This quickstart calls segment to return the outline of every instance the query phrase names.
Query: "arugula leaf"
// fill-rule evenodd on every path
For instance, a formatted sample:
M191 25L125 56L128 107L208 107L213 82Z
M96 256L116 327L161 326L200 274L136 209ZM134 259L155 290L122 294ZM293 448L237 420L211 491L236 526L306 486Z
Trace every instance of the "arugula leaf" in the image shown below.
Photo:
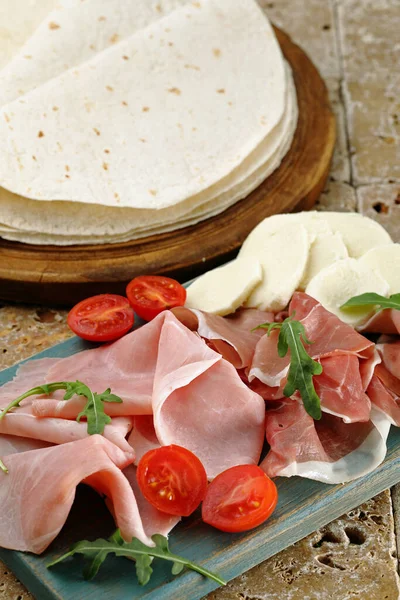
M304 325L299 321L294 320L295 312L281 323L267 323L259 325L256 329L260 328L267 329L267 336L274 330L279 329L278 344L278 355L282 358L286 356L289 349L290 351L290 363L287 382L283 391L284 395L288 397L292 396L296 391L299 391L306 411L310 416L316 420L321 419L320 399L315 390L313 380L313 375L320 375L322 372L322 365L310 357L303 344L313 344L307 339Z
M154 558L164 559L172 563L172 573L177 576L185 567L195 571L215 581L221 585L227 584L220 576L182 557L170 552L167 538L159 534L151 536L156 547L149 547L134 537L129 543L124 541L118 529L108 540L101 538L92 542L85 540L77 543L65 554L47 565L48 568L53 566L78 553L92 560L84 572L85 579L91 579L97 574L100 567L109 554L126 557L135 561L136 573L140 585L146 585L149 581L153 572L151 565Z
M400 310L400 293L394 294L387 298L376 293L365 293L358 296L355 296L350 299L344 304L340 308L345 310L347 309L365 306L369 306L373 305L378 307L382 309L389 308Z
M0 461L0 470L4 472L6 474L8 474L8 469L5 464L1 461L1 458Z
M97 434L103 434L105 425L111 423L111 418L105 414L104 409L103 402L118 403L122 403L122 399L111 393L110 387L101 394L95 393L86 385L79 381L74 382L56 382L37 386L29 390L14 400L4 409L0 412L0 421L12 409L19 406L21 401L30 396L34 395L43 394L48 395L57 390L61 389L66 390L63 400L69 400L75 395L84 396L87 400L84 408L79 414L76 419L79 423L84 416L87 420L87 430L90 435Z

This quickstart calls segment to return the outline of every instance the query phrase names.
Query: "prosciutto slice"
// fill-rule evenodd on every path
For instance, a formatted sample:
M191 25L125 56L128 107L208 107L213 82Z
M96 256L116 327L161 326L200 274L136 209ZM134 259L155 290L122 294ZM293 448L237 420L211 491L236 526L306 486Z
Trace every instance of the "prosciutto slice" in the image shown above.
M341 483L355 479L371 471L383 461L386 453L386 441L390 426L390 422L382 412L372 407L371 420L366 422L346 424L343 420L332 415L323 414L321 421L314 421L306 412L302 404L295 397L281 401L267 410L266 423L266 436L271 448L266 457L260 465L269 476L289 476L298 475L328 483Z
M393 309L385 309L378 312L374 315L364 324L358 328L359 331L364 332L388 334L400 334L400 311Z
M370 420L371 401L365 392L363 382L360 373L359 360L356 355L345 354L344 355L332 356L321 359L321 363L323 367L323 371L321 375L314 377L314 383L315 389L321 401L321 408L323 412L331 414L341 418L345 423L360 422L366 422Z
M349 325L342 322L339 318L328 311L318 302L303 292L295 292L289 307L289 314L295 313L296 319L301 321L304 325L307 337L313 344L306 346L307 352L316 360L335 355L352 354L362 358L369 358L373 353L374 344L358 333ZM249 382L256 378L270 387L279 387L288 370L290 359L289 353L285 358L279 358L277 347L278 331L273 331L270 336L264 335L257 345L249 374Z
M240 309L230 316L224 317L204 312L196 309L182 308L177 308L172 310L175 316L187 327L193 331L197 331L200 336L208 341L209 345L213 348L238 369L248 367L251 363L257 343L264 334L263 330L251 331L262 323L274 321L274 314L254 309Z

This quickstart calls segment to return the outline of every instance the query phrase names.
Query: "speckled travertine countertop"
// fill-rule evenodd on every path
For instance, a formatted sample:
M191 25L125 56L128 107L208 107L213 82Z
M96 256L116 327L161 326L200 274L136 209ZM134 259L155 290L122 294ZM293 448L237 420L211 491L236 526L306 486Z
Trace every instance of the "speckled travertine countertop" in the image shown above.
M400 241L400 99L400 2L396 0L259 0L273 22L282 27L308 52L326 80L337 119L338 139L329 182L317 206L325 210L357 210L381 222L389 231L396 241ZM400 599L396 540L400 542L400 486L385 492L265 562L210 596L210 600L395 600ZM40 307L0 306L0 368L4 368L68 337L69 333L65 324L66 312ZM0 600L27 600L33 598L0 562Z

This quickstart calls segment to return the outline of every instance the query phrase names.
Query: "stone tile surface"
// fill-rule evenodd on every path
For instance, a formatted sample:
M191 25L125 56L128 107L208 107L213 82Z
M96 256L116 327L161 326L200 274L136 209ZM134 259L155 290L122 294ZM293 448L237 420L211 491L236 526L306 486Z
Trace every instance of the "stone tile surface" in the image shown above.
M361 186L357 188L357 207L360 212L376 220L387 229L395 242L400 242L400 182L391 184L377 184Z
M399 138L400 102L399 98L400 80L400 0L258 0L272 21L284 29L309 55L325 78L336 117L338 138L329 181L316 207L320 210L359 211L375 219L387 228L396 241L400 241L400 149ZM394 511L389 490L385 492L231 582L227 587L208 596L209 600L396 600L400 598L396 561L395 533L400 531L400 486L392 489ZM4 368L70 336L65 323L67 313L49 308L14 306L0 306L0 368ZM31 596L7 569L0 562L0 600L31 600Z
M400 102L399 98L400 74L399 68L400 54L400 38L399 34L400 8L398 0L337 0L337 29L339 48L343 69L343 95L347 114L350 146L352 152L353 178L355 185L382 182L400 178Z
M398 578L396 571L396 548L393 530L390 492L386 491L352 511L236 579L225 587L209 595L207 600L348 600L356 598L360 600L397 600L399 596Z

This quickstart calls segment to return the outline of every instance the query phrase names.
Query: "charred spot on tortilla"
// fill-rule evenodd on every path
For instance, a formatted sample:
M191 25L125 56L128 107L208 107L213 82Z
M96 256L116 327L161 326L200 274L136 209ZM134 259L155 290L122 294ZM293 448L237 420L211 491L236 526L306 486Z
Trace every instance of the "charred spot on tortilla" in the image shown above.
M53 106L52 109L55 113L56 112L59 110L58 106Z
M106 89L111 92L115 90L114 89L112 86L108 85L107 84Z
M129 56L125 55L122 56L123 60L129 60Z
M221 55L221 50L218 48L213 48L213 53L216 58L220 57Z
M94 44L90 44L89 47L91 50L96 51L96 48Z
M121 105L122 104L124 106L128 106L128 103L126 101L122 101Z
M151 195L155 196L157 195L157 191L153 189L150 189L149 192Z
M32 155L32 159L35 161L37 161L37 160L36 156Z
M102 168L107 171L109 166L108 163L104 162L103 163Z
M180 89L176 87L171 87L173 88L168 89L168 92L176 95L181 95L181 91Z
M146 143L148 141L144 138L139 138L139 139L142 143Z
M187 69L192 69L198 71L202 70L196 65L189 64L185 64L184 67Z
M225 94L225 89L223 88L221 88L217 90L217 93L220 94Z
M101 133L97 128L93 128L93 130L98 137L99 135L100 137Z
M142 112L149 112L150 108L148 106L144 106L142 109Z
M7 123L11 122L10 121L10 118L7 113L4 113L4 117Z
M104 149L104 152L107 154L111 153L110 152L110 150L108 149Z
M110 42L113 44L117 43L119 41L120 37L117 33L114 33L110 38Z
M40 138L44 137L44 135L43 131L39 131L38 134L38 138Z
M104 16L100 16L98 19L99 22L104 21L106 21L106 17Z
M55 30L60 29L60 25L54 22L50 22L48 27L49 27L50 30Z

